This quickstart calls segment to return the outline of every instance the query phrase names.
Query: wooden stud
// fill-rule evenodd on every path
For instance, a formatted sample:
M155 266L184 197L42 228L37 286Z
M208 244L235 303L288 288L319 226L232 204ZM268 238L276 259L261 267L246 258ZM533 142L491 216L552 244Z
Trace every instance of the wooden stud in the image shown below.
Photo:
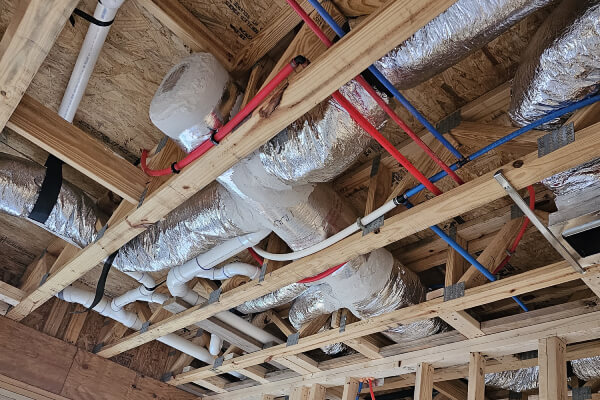
M538 351L539 373L539 392L540 400L567 400L567 385L566 354L566 344L564 340L554 336L555 337L544 338L539 340Z
M324 385L314 384L310 389L310 391L308 399L311 400L325 400L326 393L326 389Z
M353 378L346 378L346 382L345 382L343 391L342 400L355 400L358 394L359 382L357 379Z
M485 383L484 378L485 364L485 360L483 356L480 352L471 352L469 360L469 369L468 392L468 400L484 400L485 394Z
M309 387L301 386L302 387L297 387L293 388L290 394L289 399L290 400L307 400L309 399L309 395L310 389Z
M137 0L145 9L160 21L188 45L195 52L205 51L213 54L222 65L230 72L232 68L233 55L226 47L223 42L177 0Z
M427 363L419 363L417 367L415 385L414 400L432 400L433 382L433 376L434 370L433 366Z
M447 252L447 256L445 272L445 287L450 286L456 284L462 276L466 271L469 265L465 259L457 252L452 247L448 246ZM461 247L467 249L467 242L461 235L457 233L455 240Z
M6 124L34 77L77 4L79 0L19 0L16 4L16 9L4 34L0 43L0 131L4 129Z
M62 118L55 112L49 109L28 95L24 95L21 102L6 125L29 141L55 156L101 185L132 203L137 204L144 190L149 177L138 168L107 148L100 142Z

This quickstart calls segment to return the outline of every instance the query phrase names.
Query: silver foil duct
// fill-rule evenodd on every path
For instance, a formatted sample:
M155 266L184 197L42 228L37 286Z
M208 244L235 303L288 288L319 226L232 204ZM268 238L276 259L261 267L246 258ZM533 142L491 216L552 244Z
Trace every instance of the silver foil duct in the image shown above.
M485 374L485 384L494 387L509 390L516 392L521 392L537 388L538 387L539 369L537 365L533 367L520 369L518 370L504 371L496 373Z
M357 158L372 141L370 137L334 99L328 98L282 131L259 150L261 162L268 173L286 182L296 185L306 183L329 182L353 164ZM376 127L380 128L386 122L386 114L369 94L353 80L340 88L340 92ZM381 95L387 100L386 94Z
M600 0L564 0L553 12L538 30L524 53L512 84L512 98L509 113L516 125L524 126L555 110L562 108L597 91L600 87ZM560 125L561 120L556 120L546 125L546 129Z
M251 209L241 206L231 195L227 190L217 183L213 183L189 199L170 213L163 219L132 240L120 249L114 263L116 267L123 271L157 271L179 265L205 252L211 248L229 239L260 230L262 225L262 220L252 213Z
M286 304L292 301L307 289L308 285L295 283L290 285L286 286L252 301L249 301L237 307L237 310L245 314L262 312L280 305Z
M45 167L31 161L0 152L0 211L17 217L26 218L31 212L39 196L41 187L46 171ZM97 214L93 201L80 190L67 182L63 181L56 204L52 210L46 223L42 225L35 222L50 232L82 248L93 241L96 235L96 226Z
M554 175L542 180L542 183L554 193L558 197L573 193L586 188L600 183L600 159L595 159L566 171Z
M334 274L322 280L320 284L313 286L296 299L289 312L289 322L298 329L303 324L321 315L330 313L341 308L347 308L360 319L365 319L393 311L404 307L422 302L425 298L425 291L416 274L408 270L385 249L378 249L367 255L358 257L352 260ZM437 319L420 321L396 327L384 333L396 341L412 340L432 335L441 329L442 323Z
M510 27L531 13L555 1L553 0L459 0L418 31L409 39L378 61L375 66L399 89L411 88L427 80L460 61L504 32Z
M571 361L573 371L578 378L586 381L594 379L600 378L600 357L595 357L585 358Z

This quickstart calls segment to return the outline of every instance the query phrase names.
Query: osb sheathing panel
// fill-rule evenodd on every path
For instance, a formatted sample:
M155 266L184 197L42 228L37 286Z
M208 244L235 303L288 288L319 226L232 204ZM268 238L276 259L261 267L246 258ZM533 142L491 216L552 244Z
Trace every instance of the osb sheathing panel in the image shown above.
M287 6L286 0L220 0L216 1L210 0L179 0L183 5L199 19L225 43L229 46L230 51L235 52L241 49L258 33L272 21L276 19Z
M173 64L186 55L188 51L181 41L133 0L126 0L111 29L74 121L75 125L108 144L112 149L131 161L137 160L141 148L151 148L161 139L161 133L151 123L148 114L150 102L163 77ZM32 83L26 92L53 110L57 111L89 24L77 16L75 26L66 25ZM9 22L17 0L5 0L0 3L0 31L4 32ZM92 14L98 0L83 0L78 7Z

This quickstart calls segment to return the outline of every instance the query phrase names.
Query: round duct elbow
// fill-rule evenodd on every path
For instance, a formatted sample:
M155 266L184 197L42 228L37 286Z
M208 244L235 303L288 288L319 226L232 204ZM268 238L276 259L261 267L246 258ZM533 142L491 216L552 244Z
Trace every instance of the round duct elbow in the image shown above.
M188 153L203 142L209 139L212 131L222 125L228 117L238 90L225 69L211 53L195 53L185 58L168 72L158 89L150 105L150 119L158 128L182 147Z

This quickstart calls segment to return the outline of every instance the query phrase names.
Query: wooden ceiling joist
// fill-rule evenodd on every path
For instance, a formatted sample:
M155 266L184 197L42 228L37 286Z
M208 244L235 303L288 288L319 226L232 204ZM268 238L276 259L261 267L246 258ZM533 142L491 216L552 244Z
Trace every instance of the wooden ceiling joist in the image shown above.
M79 1L75 0L21 0L16 2L17 6L10 23L4 34L0 43L0 131L4 128L7 122L23 96L61 31L64 25Z
M138 203L149 179L145 173L101 144L100 142L66 121L53 111L26 94L6 125L31 142L70 165L111 191L133 204Z

